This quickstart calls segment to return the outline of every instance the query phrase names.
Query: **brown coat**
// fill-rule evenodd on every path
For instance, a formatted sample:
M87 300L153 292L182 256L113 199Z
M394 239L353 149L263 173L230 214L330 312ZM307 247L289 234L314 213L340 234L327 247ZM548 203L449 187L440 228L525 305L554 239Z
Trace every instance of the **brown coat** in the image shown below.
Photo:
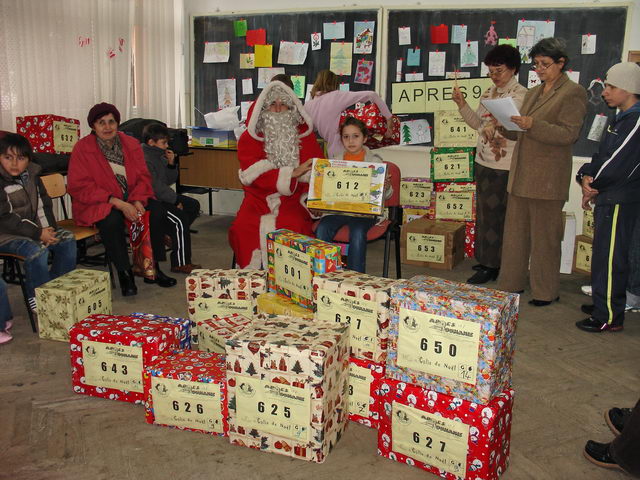
M569 79L566 74L562 74L551 91L542 98L544 84L529 90L525 97L521 110L521 115L534 117L532 128L525 132L518 132L508 183L508 191L513 195L528 198L547 200L568 200L572 169L572 147L578 138L585 117L587 99L585 89Z

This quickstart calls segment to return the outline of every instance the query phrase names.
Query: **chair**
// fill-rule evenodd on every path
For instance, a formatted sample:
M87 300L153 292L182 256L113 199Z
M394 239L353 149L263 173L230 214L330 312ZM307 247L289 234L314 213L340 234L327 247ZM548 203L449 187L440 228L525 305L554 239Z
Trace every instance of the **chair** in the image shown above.
M20 266L20 262L24 262L25 258L19 255L7 253L0 253L0 257L3 261L3 271L2 276L6 283L11 284L16 284L20 285L22 291L23 297L33 332L37 332L35 321L29 302L26 288L24 275Z
M400 205L400 170L398 166L391 162L385 162L387 165L387 174L393 190L391 197L385 200L385 207L389 209L389 214L388 218L376 225L370 228L367 233L367 242L371 242L384 236L385 240L383 268L383 277L388 278L390 247L392 235L395 243L395 254L396 272L397 278L401 278L400 232L400 228L402 217L402 209ZM348 244L349 242L349 228L346 224L338 230L333 240L334 242ZM313 226L315 232L318 221Z

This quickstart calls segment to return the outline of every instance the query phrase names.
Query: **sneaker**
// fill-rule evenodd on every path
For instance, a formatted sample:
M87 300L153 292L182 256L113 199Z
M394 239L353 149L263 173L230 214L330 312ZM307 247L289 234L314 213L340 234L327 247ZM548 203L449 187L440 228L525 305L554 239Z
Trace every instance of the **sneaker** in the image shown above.
M599 333L607 331L613 332L622 331L623 329L623 325L613 325L603 322L592 317L589 317L580 321L575 324L578 329L591 333Z
M615 407L610 409L604 413L605 420L611 431L616 435L620 435L620 434L624 427L624 425L628 420L632 412L632 408L621 408Z
M592 296L592 289L591 285L584 285L580 287L583 294L588 296Z
M12 339L13 338L11 334L5 330L6 331L0 331L0 344L2 344L10 342Z
M13 325L13 321L11 320L7 320L5 324L5 330L7 331L11 329Z

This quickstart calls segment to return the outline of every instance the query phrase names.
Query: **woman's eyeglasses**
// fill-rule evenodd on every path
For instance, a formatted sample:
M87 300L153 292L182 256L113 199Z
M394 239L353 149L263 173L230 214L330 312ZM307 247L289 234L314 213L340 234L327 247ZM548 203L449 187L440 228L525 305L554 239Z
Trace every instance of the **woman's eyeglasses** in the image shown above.
M532 70L538 70L543 71L547 69L556 63L558 62L552 62L550 63L534 63L531 67Z

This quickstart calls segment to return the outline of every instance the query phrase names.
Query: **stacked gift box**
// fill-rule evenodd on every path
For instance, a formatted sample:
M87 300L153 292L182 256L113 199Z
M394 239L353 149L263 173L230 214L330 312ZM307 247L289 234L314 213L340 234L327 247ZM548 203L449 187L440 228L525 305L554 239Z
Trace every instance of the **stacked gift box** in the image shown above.
M16 132L28 139L34 152L59 153L71 153L75 144L80 136L79 120L50 114L45 114L41 115L36 115L16 117Z
M576 235L573 268L573 272L591 275L591 262L593 238L586 235Z
M429 216L430 219L459 222L464 223L465 227L465 257L474 257L475 251L476 186L475 182L436 182L433 195L434 203L433 215Z
M152 320L159 320L166 323L174 324L180 328L178 342L180 349L191 349L191 321L187 318L181 318L166 316L144 313L138 312L130 313L130 316L140 318Z
M301 318L313 318L314 314L312 310L301 306L293 302L290 298L282 296L272 292L267 292L258 296L257 301L258 313L277 315L283 315Z
M203 320L198 324L199 332L199 349L203 351L214 353L224 354L226 341L235 337L251 325L253 319L237 314L233 314L227 316L214 318Z
M434 215L434 204L432 196L434 187L431 179L424 177L402 177L400 185L400 203L403 209L403 224L415 219L425 216Z
M451 222L435 220L431 220L425 217L421 217L404 224L401 229L401 257L403 263L422 266L431 268L451 270L464 259L465 251L465 226L460 222Z

